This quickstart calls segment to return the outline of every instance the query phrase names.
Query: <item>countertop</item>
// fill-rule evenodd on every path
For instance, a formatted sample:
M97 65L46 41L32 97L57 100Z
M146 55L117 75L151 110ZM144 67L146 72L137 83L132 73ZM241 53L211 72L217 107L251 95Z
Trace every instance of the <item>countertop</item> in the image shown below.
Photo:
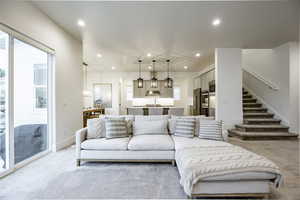
M183 107L169 106L133 106L129 107L126 108L183 108Z

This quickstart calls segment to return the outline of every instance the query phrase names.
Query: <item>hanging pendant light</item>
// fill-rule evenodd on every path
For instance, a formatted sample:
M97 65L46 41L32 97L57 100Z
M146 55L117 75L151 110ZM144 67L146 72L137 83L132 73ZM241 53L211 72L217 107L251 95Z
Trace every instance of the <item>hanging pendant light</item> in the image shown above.
M169 68L170 60L168 60L170 59L166 60L168 69L167 74L167 78L165 80L165 88L173 88L173 79L169 77Z
M152 63L153 61L153 72L152 79L150 81L150 87L153 88L157 88L158 86L158 81L156 77L155 76L155 62L157 61L153 60Z
M141 66L142 60L137 61L139 62L139 78L137 80L138 84L138 88L143 88L143 79L141 77Z

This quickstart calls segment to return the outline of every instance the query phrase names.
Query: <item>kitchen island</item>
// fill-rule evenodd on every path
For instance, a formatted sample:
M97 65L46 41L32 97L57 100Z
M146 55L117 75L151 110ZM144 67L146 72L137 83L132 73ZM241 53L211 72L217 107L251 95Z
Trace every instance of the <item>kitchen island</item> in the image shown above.
M135 106L131 107L127 107L127 114L129 114L128 109L133 108L137 109L138 108L143 110L143 115L149 115L149 108L154 108L155 110L155 108L159 109L163 108L163 115L168 115L168 112L170 108L178 108L180 107L168 106Z

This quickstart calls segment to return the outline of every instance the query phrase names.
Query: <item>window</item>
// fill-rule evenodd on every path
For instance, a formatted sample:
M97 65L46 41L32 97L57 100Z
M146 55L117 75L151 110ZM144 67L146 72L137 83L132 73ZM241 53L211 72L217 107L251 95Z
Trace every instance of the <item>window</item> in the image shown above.
M34 88L35 100L35 104L34 104L36 109L46 109L47 105L47 65L45 64L35 64L33 65L34 75Z
M173 93L174 97L174 100L180 100L180 94L181 96L180 91L181 93L180 88L181 87L174 87L173 90L174 95Z
M133 86L131 85L127 85L126 90L126 95L127 101L132 101L133 99Z

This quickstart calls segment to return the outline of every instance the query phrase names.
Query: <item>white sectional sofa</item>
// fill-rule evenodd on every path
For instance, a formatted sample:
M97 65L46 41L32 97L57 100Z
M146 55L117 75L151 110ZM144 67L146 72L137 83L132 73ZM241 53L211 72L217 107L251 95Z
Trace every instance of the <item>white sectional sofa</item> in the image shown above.
M218 141L203 139L196 137L191 138L175 136L170 134L156 135L136 135L133 133L130 137L110 139L103 138L87 139L88 129L84 128L76 132L76 162L79 167L82 161L116 162L169 162L174 165L177 163L180 176L184 176L183 163L185 161L175 158L175 152L180 150L189 148L228 147L232 145L224 141ZM188 195L189 197L200 196L248 196L261 197L270 193L270 183L276 179L277 174L270 172L258 172L254 171L227 174L204 178L193 185L193 189ZM167 116L135 116L135 123L138 123L143 120L165 120ZM169 132L172 129L169 123Z
M77 166L78 164L79 166L81 161L99 161L122 162L172 162L174 165L174 154L175 152L174 143L171 136L165 135L142 135L125 138L107 139L103 138L99 139L95 139L85 140L87 132L87 127L78 131L76 135Z

